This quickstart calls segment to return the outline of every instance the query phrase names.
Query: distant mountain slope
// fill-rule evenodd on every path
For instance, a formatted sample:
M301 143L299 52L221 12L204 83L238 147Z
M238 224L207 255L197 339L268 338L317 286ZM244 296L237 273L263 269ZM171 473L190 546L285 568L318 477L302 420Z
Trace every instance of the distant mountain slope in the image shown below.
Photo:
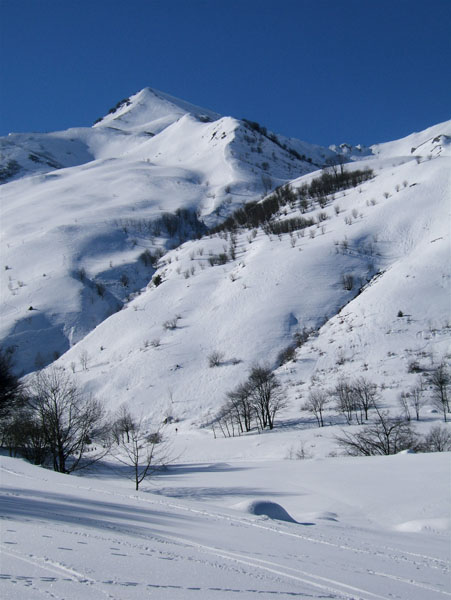
M300 351L304 358L289 369L307 383L319 368L324 374L350 355L361 356L362 364L369 364L366 347L373 347L373 369L380 371L385 337L376 332L402 324L409 339L432 327L442 331L436 354L444 355L450 305L446 303L449 243L446 215L450 194L449 166L451 121L397 141L366 148L323 148L273 134L257 123L221 116L147 88L124 102L92 128L72 129L61 133L9 136L1 142L21 167L2 188L1 345L13 352L16 371L27 373L50 363L66 352L61 362L75 370L88 387L115 406L128 399L145 415L166 412L199 424L215 412L226 390L242 379L253 362L264 361L277 368L279 354L293 342L293 335L303 327L317 329L347 305L359 315L367 315L365 306L377 306L356 340L343 326L343 317L329 322L338 331L330 342L312 343ZM237 231L236 235L203 236L207 227L220 223L246 202L258 200L277 186L290 182L294 191L318 176L317 168L340 155L351 162L347 169L371 167L376 177L364 184L326 198L322 208L314 201L306 209L297 197L271 219L276 222L299 216L316 223L292 234L266 235L261 229ZM207 356L215 350L222 354L221 368L210 369ZM417 315L415 323L396 320L398 309ZM89 371L79 372L81 355L90 357ZM410 354L418 353L421 344L410 342ZM384 273L369 288L363 287L378 273ZM150 281L157 275L164 283L157 287ZM28 158L38 152L50 160ZM428 341L421 351L430 352Z
M450 120L433 126L422 131L414 133L399 140L375 145L370 148L375 155L382 157L411 156L411 155L426 158L431 158L439 156L451 156L451 133Z

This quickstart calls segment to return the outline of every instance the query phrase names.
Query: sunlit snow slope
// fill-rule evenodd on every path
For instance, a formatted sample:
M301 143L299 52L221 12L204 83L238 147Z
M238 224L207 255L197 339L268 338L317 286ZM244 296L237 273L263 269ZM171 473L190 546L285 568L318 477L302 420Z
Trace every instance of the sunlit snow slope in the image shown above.
M144 251L161 252L199 234L205 226L218 221L246 201L259 198L266 191L314 168L309 161L320 160L318 147L310 146L311 153L302 160L240 121L199 108L147 88L122 103L94 126L47 134L12 134L0 140L2 219L2 244L1 253L2 319L0 335L4 346L16 350L16 370L27 372L50 362L82 338L99 323L123 306L129 296L147 284L155 271L149 263L138 258ZM161 217L183 211L169 227L161 224ZM332 153L324 148L324 156Z
M222 265L211 266L211 256L230 251L231 237L223 233L191 241L167 253L160 261L157 271L164 283L147 288L123 310L107 319L62 358L61 363L76 368L80 380L114 409L126 400L141 414L152 417L169 416L198 425L206 423L217 410L226 392L245 379L250 366L261 361L276 369L279 353L293 341L293 335L304 327L318 331L295 355L296 360L278 369L289 398L293 417L299 414L299 397L310 389L312 376L325 389L341 376L366 376L386 389L386 403L396 402L396 396L417 377L408 371L410 362L415 360L433 365L447 360L450 338L449 272L449 242L450 156L444 151L431 160L409 156L369 158L348 168L371 167L376 176L359 187L340 193L321 210L316 205L303 214L317 223L297 234L267 235L261 230L238 230L235 234L235 257ZM214 350L222 354L220 367L210 368L208 358ZM82 371L80 364L82 352L90 357L89 369ZM296 204L278 218L301 215ZM292 182L294 188L313 178L314 173ZM352 276L352 289L344 289L343 277ZM450 131L450 124L443 124L441 130Z

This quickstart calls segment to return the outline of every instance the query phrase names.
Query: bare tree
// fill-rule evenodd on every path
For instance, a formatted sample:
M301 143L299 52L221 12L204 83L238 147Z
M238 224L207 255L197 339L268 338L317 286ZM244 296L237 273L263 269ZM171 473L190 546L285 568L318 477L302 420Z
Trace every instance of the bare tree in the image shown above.
M425 452L438 452L451 451L451 431L448 426L435 425L424 438L424 441L422 445L422 450Z
M82 395L73 378L63 368L53 368L37 373L32 380L29 387L30 403L36 422L43 432L45 443L52 460L54 470L65 474L92 464L105 456L108 450L104 443L106 439L107 427L105 421L105 413L101 403L89 396ZM91 442L99 439L99 450L93 450Z
M348 424L352 422L353 417L353 413L355 409L356 405L355 394L354 396L353 388L350 382L344 379L340 379L337 383L333 391L334 394L337 400L337 408L339 412L343 413L345 417Z
M417 422L420 420L420 412L425 403L424 396L424 390L423 383L420 378L418 384L414 386L410 389L410 394L408 399L410 407L414 410Z
M221 351L215 350L210 353L208 357L208 361L209 367L213 368L214 367L220 366L224 358L224 353Z
M369 416L369 410L373 408L377 408L378 395L377 394L377 386L365 378L361 377L352 382L345 379L340 379L337 383L333 391L337 401L337 409L344 414L348 425L355 419L358 424L363 424L364 420L368 420Z
M23 386L20 382L18 377L13 373L12 366L11 353L5 352L0 349L0 445L8 448L11 456L16 454L18 433L24 418L24 412L25 394Z
M248 380L248 384L250 391L250 395L257 419L262 430L265 428L273 429L275 416L286 404L282 394L280 384L276 377L269 367L260 365L255 365L251 370Z
M304 404L303 403L302 409L312 413L315 417L319 428L324 426L323 413L326 406L329 401L329 398L325 391L319 390L310 390L308 398Z
M236 412L234 408L230 402L226 402L220 409L212 423L212 426L215 437L216 437L215 428L217 425L219 429L224 437L235 437L235 428L237 425L237 417Z
M448 392L451 380L450 375L444 363L442 363L431 373L430 382L432 386L433 396L433 402L438 408L442 410L445 423L447 420L447 415L450 411Z
M342 283L343 289L349 291L353 289L354 285L354 277L352 273L345 273L343 274L342 275Z
M407 421L411 421L410 406L410 393L408 392L401 392L399 396L398 397L398 401L403 412L404 419Z
M119 436L125 437L126 444L130 442L130 435L135 427L135 422L133 418L125 405L122 405L118 410L116 415L116 419L113 425L113 435L116 442Z
M249 432L252 427L252 422L254 415L254 408L251 399L251 391L249 385L245 384L239 384L234 390L227 393L228 402L233 411L234 414L241 431Z
M6 446L9 450L10 456L21 456L36 465L44 465L49 455L49 451L44 432L32 410L28 407L23 407L15 412L9 420L7 425L2 428L2 446Z
M18 377L13 373L12 366L11 354L0 349L0 421L4 419L13 413L19 405L23 404L23 387L19 381Z
M85 348L81 353L79 358L81 367L82 367L82 370L88 370L89 356L88 352Z
M134 481L136 491L145 478L149 476L157 469L169 462L168 446L164 441L160 429L150 432L141 419L137 419L132 416L126 407L121 407L113 426L113 441L112 454L119 462L132 469L126 471L126 476Z
M265 195L271 190L273 184L270 176L266 174L261 174L261 179Z
M377 420L373 423L364 426L361 430L356 433L351 433L343 431L335 438L339 446L344 449L347 454L355 456L362 455L366 456L379 455L389 455L394 454L406 449L414 449L418 448L419 444L409 423L399 418L390 418L387 413L379 412Z
M362 376L353 382L352 386L354 397L357 402L359 409L363 412L365 420L368 420L369 414L369 410L372 408L377 408L377 402L378 398L377 391L377 386Z

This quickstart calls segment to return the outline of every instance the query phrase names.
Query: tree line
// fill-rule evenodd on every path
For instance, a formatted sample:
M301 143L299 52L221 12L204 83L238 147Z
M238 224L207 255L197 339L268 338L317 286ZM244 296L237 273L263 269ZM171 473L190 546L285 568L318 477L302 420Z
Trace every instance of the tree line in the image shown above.
M341 190L356 186L374 177L374 171L369 168L354 170L346 170L341 166L340 170L335 165L322 171L321 175L295 189L288 184L279 187L261 201L250 201L235 211L225 221L211 229L209 233L217 233L221 231L232 231L238 228L255 228L269 223L272 218L288 205L293 208L297 205L303 214L309 207L309 200L317 202L322 209L327 203L327 197ZM298 218L290 224L289 231L308 227L314 224L314 220L307 218Z

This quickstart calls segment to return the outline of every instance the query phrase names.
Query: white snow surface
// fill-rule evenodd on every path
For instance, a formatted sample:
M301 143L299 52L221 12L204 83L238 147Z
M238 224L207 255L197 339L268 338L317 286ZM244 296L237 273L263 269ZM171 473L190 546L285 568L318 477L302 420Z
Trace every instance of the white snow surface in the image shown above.
M449 453L366 458L339 458L316 461L215 461L174 465L144 484L139 492L132 492L131 483L106 469L81 477L63 475L32 466L18 459L1 457L1 558L0 593L5 600L39 599L46 596L70 600L108 598L116 600L214 598L322 598L356 600L444 600L449 597L450 545L444 527L449 521ZM261 506L272 507L269 516L257 510ZM277 519L288 511L292 519Z

